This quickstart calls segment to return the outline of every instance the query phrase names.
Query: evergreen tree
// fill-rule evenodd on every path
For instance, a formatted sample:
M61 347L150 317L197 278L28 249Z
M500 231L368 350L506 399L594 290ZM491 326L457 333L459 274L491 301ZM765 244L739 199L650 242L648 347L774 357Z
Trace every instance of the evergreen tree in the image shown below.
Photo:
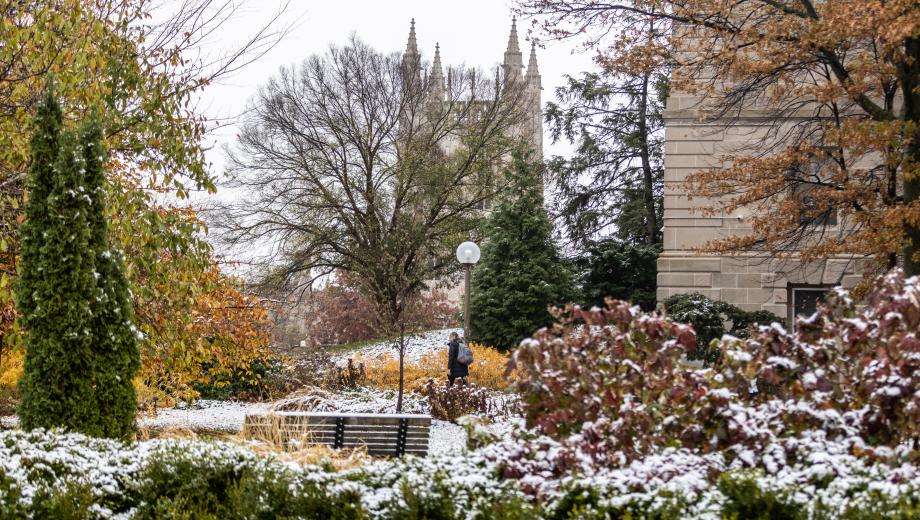
M587 307L605 307L605 298L610 297L629 301L640 306L647 311L654 310L656 304L657 258L660 253L660 244L650 245L612 238L589 242L585 252L575 260L583 297L582 303Z
M84 186L89 197L87 220L89 228L89 247L92 252L96 270L95 278L97 282L93 329L95 339L94 350L97 369L95 373L96 405L100 412L100 426L102 435L109 437L126 438L134 433L137 403L132 378L141 365L137 341L137 331L133 324L133 309L121 255L110 249L108 224L105 217L104 166L105 152L101 127L95 117L81 130L82 152L85 167Z
M512 166L508 172L509 187L486 222L481 262L473 271L471 298L471 339L505 350L513 348L522 339L552 322L548 307L569 303L575 294L571 275L552 239L553 225L543 204L542 186L538 168L519 154L515 154Z
M664 142L662 113L668 90L667 70L646 70L634 74L605 68L600 71L584 73L579 77L567 77L567 84L557 89L555 102L547 102L546 119L554 143L564 139L576 147L571 157L552 157L548 162L549 179L554 185L554 210L574 245L586 250L597 237L614 233L619 240L650 245L660 243L663 199L663 162Z
M54 173L54 164L57 158L59 136L62 124L62 111L56 101L53 84L49 84L42 103L38 107L35 120L35 129L30 142L31 162L26 182L27 200L25 207L25 219L20 227L21 249L19 272L16 281L16 308L21 317L20 324L25 330L30 327L35 308L34 293L38 288L43 277L40 270L41 247L44 241L42 235L47 226L48 216L47 200L52 188Z
M93 373L95 369L93 319L90 300L96 293L93 253L89 246L89 232L86 219L88 204L83 184L84 159L75 135L65 132L56 137L41 134L34 141L45 144L57 141L58 145L48 196L44 201L36 193L30 194L26 215L38 215L43 218L30 223L30 234L40 254L22 261L23 272L38 273L29 286L20 286L24 293L31 295L30 303L19 309L26 323L24 372L20 384L22 396L19 413L23 429L59 427L100 436L99 411L95 404ZM51 95L45 101L42 112L49 115L60 111ZM58 127L43 123L36 132L45 133ZM44 179L32 178L29 185L36 185ZM44 173L44 168L34 168L32 174ZM45 213L38 209L39 204L46 206ZM37 156L35 160L44 160L45 155ZM44 154L49 151L41 146L40 151Z
M107 226L104 214L104 152L101 129L93 120L77 132L61 132L61 110L50 88L38 113L32 151L33 160L28 181L30 189L23 232L25 248L20 266L17 305L25 333L26 356L21 388L20 420L24 429L58 427L91 435L125 438L133 433L136 400L131 378L140 365L129 293L120 257L109 251Z

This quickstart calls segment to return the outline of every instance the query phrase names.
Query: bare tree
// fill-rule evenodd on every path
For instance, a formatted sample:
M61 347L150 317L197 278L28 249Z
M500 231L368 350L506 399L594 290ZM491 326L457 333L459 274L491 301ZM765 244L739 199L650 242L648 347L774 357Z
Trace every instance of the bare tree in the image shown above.
M440 278L452 270L452 247L475 231L483 207L501 185L497 167L521 141L512 135L523 120L524 89L515 82L507 84L497 75L489 81L473 70L451 70L445 85L440 69L424 75L418 62L380 53L353 37L346 47L332 47L325 55L308 58L301 66L283 69L259 91L244 122L236 149L231 152L230 185L241 196L219 208L217 222L230 246L251 247L252 242L269 240L272 250L261 260L270 273L264 282L307 287L319 278L340 271L354 280L369 295L382 322L396 340L400 363L400 385L396 410L402 408L407 303L425 288L426 281Z

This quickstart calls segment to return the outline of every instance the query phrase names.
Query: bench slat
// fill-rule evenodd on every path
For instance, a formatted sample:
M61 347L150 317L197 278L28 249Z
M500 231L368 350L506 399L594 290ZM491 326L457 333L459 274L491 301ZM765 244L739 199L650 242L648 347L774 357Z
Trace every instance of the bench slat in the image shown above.
M344 430L340 445L344 448L365 448L369 454L391 456L396 455L401 426L404 432L404 442L402 452L425 456L428 451L431 417L418 415L343 414L296 412L281 412L261 415L246 415L244 423L243 434L252 437L263 435L276 438L288 445L293 446L308 444L317 444L336 445L336 427L339 422L344 423Z
M398 436L400 432L394 431L366 430L350 429L346 428L344 431L344 436L361 437L379 437L394 438ZM290 435L303 436L311 436L320 437L333 436L337 433L333 430L320 430L296 428L286 428L282 426L277 430ZM410 430L406 432L406 438L430 438L429 432L425 431L412 431Z
M307 434L330 434L336 431L334 428L317 428L310 426L286 425L273 425L264 424L260 425L250 425L251 427L264 429L276 426L279 430ZM398 433L398 429L372 429L359 426L346 426L345 433L376 434L381 434L385 435ZM429 436L430 430L426 429L416 429L408 428L406 434Z
M398 425L403 418L411 425L431 425L431 416L411 415L351 414L341 414L337 415L325 414L319 414L311 412L273 412L262 417L273 416L284 418L284 422L291 423L330 424L335 424L337 419L341 417L345 419L346 424L391 425Z

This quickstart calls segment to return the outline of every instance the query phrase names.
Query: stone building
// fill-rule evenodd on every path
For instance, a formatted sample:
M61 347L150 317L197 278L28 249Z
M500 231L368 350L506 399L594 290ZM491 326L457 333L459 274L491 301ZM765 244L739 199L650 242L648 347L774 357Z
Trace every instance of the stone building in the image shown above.
M502 74L506 82L522 83L525 90L524 101L527 105L525 118L515 133L527 141L533 151L532 160L543 161L543 118L541 94L542 82L537 61L535 42L531 46L528 64L525 70L515 19L513 19L502 63ZM425 73L430 74L429 83L429 97L435 101L444 101L449 75L445 75L442 62L440 45L436 43L430 70L424 72L418 44L414 18L412 19L407 44L402 59L404 70L421 74Z
M663 251L658 261L657 300L661 302L673 294L697 292L711 298L728 302L748 311L767 310L792 323L792 317L799 314L810 314L828 289L837 285L852 287L859 283L862 260L850 257L834 257L806 264L796 260L794 252L790 252L789 258L773 258L762 252L737 253L732 255L702 255L695 249L714 239L736 235L750 229L745 219L751 212L741 209L731 214L718 214L707 218L699 210L717 201L688 197L684 183L687 175L699 169L717 166L721 155L735 153L763 137L763 115L752 110L742 112L730 121L701 122L695 97L677 92L669 97L664 115L665 125L665 149ZM834 231L838 224L834 218L817 225L826 226L826 231Z

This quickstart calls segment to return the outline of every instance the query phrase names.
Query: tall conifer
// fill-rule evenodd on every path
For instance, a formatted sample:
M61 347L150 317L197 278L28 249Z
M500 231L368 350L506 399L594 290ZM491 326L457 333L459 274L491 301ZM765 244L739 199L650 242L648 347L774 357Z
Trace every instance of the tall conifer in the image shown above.
M96 359L95 382L95 402L100 412L101 432L106 437L127 438L135 431L136 396L132 380L140 365L136 329L133 324L133 309L121 255L110 249L108 226L105 216L104 165L105 151L101 127L94 117L81 130L82 153L85 167L84 187L88 196L87 224L89 228L89 247L94 257L96 286L96 301L93 307L94 354Z
M50 193L44 201L34 196L29 199L29 206L42 204L46 206L43 219L32 223L35 242L40 242L39 257L23 261L23 271L33 270L38 273L31 288L31 308L21 308L26 325L24 373L21 382L22 399L19 414L24 429L58 427L100 436L98 409L95 405L93 373L95 369L93 322L90 299L96 292L93 255L89 247L89 232L86 220L88 202L83 183L84 160L75 135L65 132L59 135ZM56 106L56 101L52 98L45 102ZM43 214L37 209L26 214ZM45 107L50 112L54 112L54 107Z
M47 225L48 213L47 200L52 188L54 173L54 164L57 158L59 137L62 125L62 112L55 98L53 83L49 83L42 102L38 108L34 123L35 128L30 142L31 162L26 182L27 201L25 207L25 219L20 228L21 244L20 262L15 291L17 312L21 315L20 325L28 330L35 308L34 294L40 284L42 278L40 270L41 247L44 242L43 234Z
M511 168L507 173L510 187L486 222L481 262L473 270L471 298L471 339L503 349L513 348L522 339L531 335L536 330L553 322L548 307L569 303L574 297L574 281L569 269L562 260L552 237L553 225L543 204L542 185L537 167L520 154L515 154Z
M133 434L136 400L131 380L140 363L129 292L120 256L109 251L104 199L104 149L101 130L95 119L76 132L61 132L61 110L50 88L38 112L28 184L30 190L23 227L24 246L17 289L17 306L25 332L26 357L23 377L20 382L22 397L19 414L24 429L58 427L91 435L125 438Z

